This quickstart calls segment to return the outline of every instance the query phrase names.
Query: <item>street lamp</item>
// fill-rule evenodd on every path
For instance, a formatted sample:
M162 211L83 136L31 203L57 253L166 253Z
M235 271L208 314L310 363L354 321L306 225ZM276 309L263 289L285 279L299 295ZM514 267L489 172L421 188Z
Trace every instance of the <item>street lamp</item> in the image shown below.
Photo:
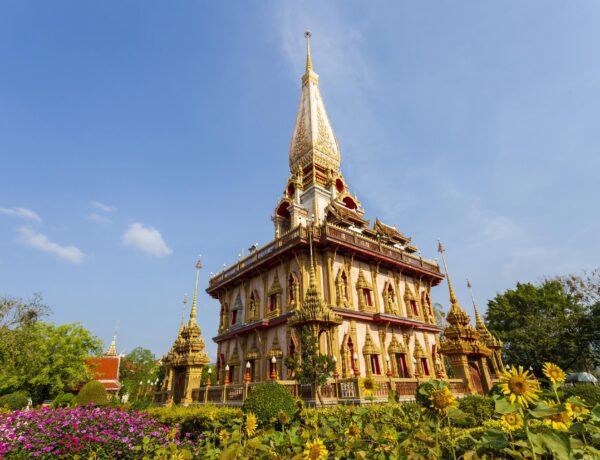
M353 356L354 364L354 373L357 378L360 374L360 371L358 367L358 356L357 352L354 352Z
M224 381L224 385L226 385L230 383L229 378L229 372L230 368L228 364L225 367L225 374Z
M250 369L251 371L251 365L250 361L247 361L246 365L245 378L245 383L247 384L251 382L251 374Z
M277 376L276 366L277 360L275 356L272 356L271 361L271 370L270 377L272 380L276 380Z

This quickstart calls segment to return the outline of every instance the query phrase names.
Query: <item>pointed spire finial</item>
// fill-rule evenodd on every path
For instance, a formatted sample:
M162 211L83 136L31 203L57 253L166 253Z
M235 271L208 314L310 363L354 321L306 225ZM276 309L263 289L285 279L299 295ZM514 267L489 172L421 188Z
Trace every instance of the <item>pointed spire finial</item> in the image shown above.
M182 312L181 321L179 329L179 333L180 335L182 331L184 326L185 320L185 312L187 305L188 301L188 297L187 293L185 293L182 302Z
M305 31L304 35L306 39L307 54L306 67L306 72L312 71L312 63L310 51L310 40L311 34L309 30Z
M201 258L199 254L196 266L196 274L195 287L194 291L192 304L190 313L189 322L190 325L196 322L197 308L197 294L198 288L199 272L202 267Z
M449 271L448 271L446 262L444 254L445 250L442 244L440 239L438 239L438 251L442 257L444 268L445 273L449 289L450 299L453 310L457 304L457 300L450 277Z
M116 343L116 334L114 334L111 343L106 353L106 356L117 356Z
M467 286L469 290L472 302L474 308L476 323L478 326L484 324L482 319L478 311L476 303L474 297L470 280L467 277Z

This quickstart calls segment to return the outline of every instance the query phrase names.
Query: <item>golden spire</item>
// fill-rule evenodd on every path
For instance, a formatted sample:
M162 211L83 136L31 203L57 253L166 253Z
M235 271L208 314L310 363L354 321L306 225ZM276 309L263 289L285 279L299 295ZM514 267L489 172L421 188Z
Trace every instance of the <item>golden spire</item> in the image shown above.
M111 343L105 355L108 356L117 356L116 345L116 334L114 334Z
M306 73L312 71L312 63L310 51L310 39L311 35L310 31L306 31L305 33L307 53L306 66Z
M185 294L182 301L182 312L181 321L179 329L179 333L180 335L184 327L185 319L185 312L188 301L188 296L189 295Z
M453 287L450 277L445 258L444 254L445 250L441 242L438 238L438 252L440 252L443 261L444 269L449 289L450 299L453 310L458 304Z
M472 286L470 281L467 277L467 286L469 290L475 314L476 324L478 327L481 326L485 327L485 325L480 315L479 314L472 290Z
M199 272L202 267L201 258L199 255L196 265L196 276L194 293L193 298L192 305L190 313L189 322L188 324L191 325L196 322L197 308L197 294L198 288Z

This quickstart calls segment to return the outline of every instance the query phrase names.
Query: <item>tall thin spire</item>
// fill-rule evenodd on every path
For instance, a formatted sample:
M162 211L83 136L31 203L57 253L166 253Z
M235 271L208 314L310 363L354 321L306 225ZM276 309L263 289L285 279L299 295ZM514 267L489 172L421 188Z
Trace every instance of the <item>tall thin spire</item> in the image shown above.
M199 276L200 269L202 268L201 258L199 255L196 265L196 275L195 286L192 304L190 313L189 322L190 325L196 323L197 309L197 296Z
M306 64L306 72L312 71L312 61L310 51L310 39L311 35L310 31L307 30L305 33L307 53Z
M119 325L119 321L116 322L115 330L111 343L106 353L106 356L117 356L116 341Z
M188 295L186 294L185 293L182 302L182 312L181 321L179 329L179 333L180 335L184 327L185 321L185 313L188 301Z
M440 239L438 239L438 252L441 254L445 273L448 285L451 304L453 309L458 305L456 297L450 277L449 271L448 271L446 262L444 254L445 250L442 244Z
M469 290L472 302L474 308L476 323L479 327L479 324L484 325L483 321L478 311L476 303L474 297L471 283L469 279L467 277L467 286Z

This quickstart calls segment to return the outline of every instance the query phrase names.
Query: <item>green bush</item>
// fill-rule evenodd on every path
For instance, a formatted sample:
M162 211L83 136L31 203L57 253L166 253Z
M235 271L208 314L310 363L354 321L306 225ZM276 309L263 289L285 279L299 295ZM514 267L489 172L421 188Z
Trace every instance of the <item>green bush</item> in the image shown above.
M56 397L53 402L52 407L57 408L62 407L66 407L70 406L75 398L75 395L71 393L66 393L60 392Z
M76 397L77 404L82 405L86 405L91 403L97 406L104 406L108 404L108 398L107 393L104 387L100 382L94 381L90 381L83 386Z
M472 428L480 426L485 421L493 417L495 406L493 398L487 396L475 395L468 395L458 400L459 404L459 409L463 411L467 416L465 419L460 421L459 425L468 428Z
M23 409L27 406L28 402L28 395L23 392L15 392L1 396L0 397L0 408L5 408L11 410L19 410Z
M274 382L269 382L260 384L253 388L243 405L243 410L245 413L252 412L256 415L260 423L264 425L271 423L272 419L277 420L279 412L282 411L286 414L288 419L291 420L296 412L296 406L290 393L285 387Z
M205 432L224 429L230 430L233 424L233 420L241 416L241 410L228 407L219 407L207 405L208 406L199 406L183 407L179 406L167 407L156 407L148 409L147 411L153 419L170 426L179 426L182 435L189 433L196 436Z
M561 389L563 389L565 399L574 396L578 397L583 400L590 405L593 406L600 403L600 386L589 384L577 384L572 386L565 386Z

